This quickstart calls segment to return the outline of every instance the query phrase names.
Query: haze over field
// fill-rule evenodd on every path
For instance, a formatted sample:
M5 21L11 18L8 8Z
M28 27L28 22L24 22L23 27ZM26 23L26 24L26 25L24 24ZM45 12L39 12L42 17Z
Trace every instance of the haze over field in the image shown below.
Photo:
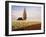
M26 9L27 19L27 20L30 19L36 19L41 20L41 7L29 6L18 6L12 5L11 9L12 13L12 20L17 19L19 17L23 17L24 7Z

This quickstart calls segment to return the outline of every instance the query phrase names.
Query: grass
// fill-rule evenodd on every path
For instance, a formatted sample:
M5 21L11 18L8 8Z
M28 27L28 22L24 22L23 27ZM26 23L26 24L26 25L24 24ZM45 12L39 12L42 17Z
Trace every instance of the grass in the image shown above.
M25 20L14 20L13 22L12 20L12 25L13 29L19 29L24 28L30 26L37 24L40 24L42 22L38 21L34 20L36 21L32 20L33 21Z

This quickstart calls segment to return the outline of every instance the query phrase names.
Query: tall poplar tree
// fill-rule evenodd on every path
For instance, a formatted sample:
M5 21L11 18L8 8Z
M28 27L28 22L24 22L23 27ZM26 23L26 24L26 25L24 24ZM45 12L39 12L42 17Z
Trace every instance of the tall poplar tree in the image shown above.
M23 19L26 20L26 9L24 8Z

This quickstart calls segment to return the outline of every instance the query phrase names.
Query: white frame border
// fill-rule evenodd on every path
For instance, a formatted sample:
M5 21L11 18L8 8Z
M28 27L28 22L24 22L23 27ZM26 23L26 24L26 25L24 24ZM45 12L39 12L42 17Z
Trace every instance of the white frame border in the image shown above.
M37 4L29 4L17 3L9 3L9 35L14 34L21 34L32 33L42 33L44 30L44 20L42 19L44 19L43 15L45 14L43 14L44 10L43 12L44 6L43 5ZM22 6L41 6L41 13L42 11L41 16L41 20L42 24L41 27L42 25L41 30L37 30L25 31L12 31L11 20L11 5Z

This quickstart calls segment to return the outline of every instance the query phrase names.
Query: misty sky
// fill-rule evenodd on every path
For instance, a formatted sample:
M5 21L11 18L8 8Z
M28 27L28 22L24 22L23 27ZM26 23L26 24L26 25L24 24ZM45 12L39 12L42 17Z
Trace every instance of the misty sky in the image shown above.
M15 19L17 19L19 17L23 17L24 7L26 9L27 17L27 19L39 19L40 21L41 17L41 7L29 6L20 6L12 5L11 10L12 14L12 18Z

